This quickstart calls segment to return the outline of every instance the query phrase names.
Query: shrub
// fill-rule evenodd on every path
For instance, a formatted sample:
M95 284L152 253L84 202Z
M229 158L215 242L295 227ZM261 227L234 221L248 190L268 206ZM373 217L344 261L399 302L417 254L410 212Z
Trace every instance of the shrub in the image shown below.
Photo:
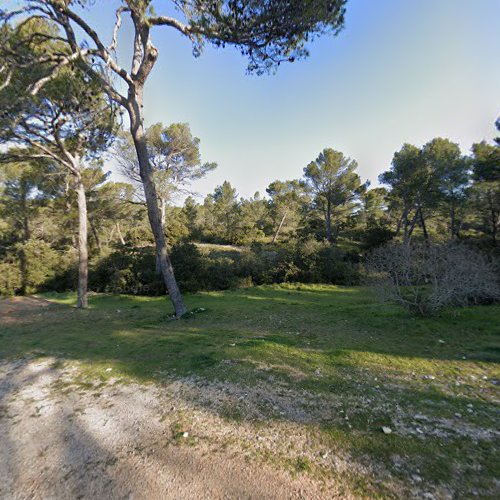
M182 292L195 292L201 290L204 286L206 271L206 264L201 253L197 247L191 243L183 242L173 246L171 254L171 258L177 280L180 288Z
M11 258L6 258L0 261L0 296L7 296L14 295L20 287L21 279L21 275L19 267L19 263L15 259Z
M367 268L371 274L380 296L385 300L390 300L400 304L411 312L422 316L431 314L447 306L463 306L490 302L500 299L500 288L494 263L486 256L463 245L454 244L440 245L412 244L410 245L390 245L374 250L367 261Z
M155 268L155 253L153 248L149 247L142 248L138 247L126 247L112 253L100 261L89 273L89 289L99 292L152 295L159 295L165 293L165 287L161 276L156 273Z

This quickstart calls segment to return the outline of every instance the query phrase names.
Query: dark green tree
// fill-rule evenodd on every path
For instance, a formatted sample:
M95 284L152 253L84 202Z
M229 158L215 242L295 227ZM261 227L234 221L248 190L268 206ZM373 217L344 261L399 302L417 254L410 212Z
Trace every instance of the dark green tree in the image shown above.
M268 207L274 231L272 242L275 243L278 239L280 233L288 234L296 230L300 222L304 205L309 201L306 192L305 186L303 182L297 180L285 181L276 180L270 184L266 190L269 197Z
M360 196L366 188L356 171L357 167L357 162L345 156L340 152L328 148L323 150L315 161L311 162L304 170L305 180L314 197L314 208L322 213L326 227L326 237L329 242L335 243L343 225L354 213L359 207Z

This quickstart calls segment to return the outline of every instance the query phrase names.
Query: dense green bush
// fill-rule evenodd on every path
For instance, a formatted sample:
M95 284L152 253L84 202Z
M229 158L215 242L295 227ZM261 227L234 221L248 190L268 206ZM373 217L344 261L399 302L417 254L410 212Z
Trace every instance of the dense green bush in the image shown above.
M161 276L156 273L154 249L151 247L140 248L134 247L124 247L112 253L104 258L92 269L89 275L89 289L100 292L151 295L159 295L165 293L165 288Z
M16 259L7 257L0 261L0 296L8 296L13 295L19 290L21 281L21 274L18 261Z

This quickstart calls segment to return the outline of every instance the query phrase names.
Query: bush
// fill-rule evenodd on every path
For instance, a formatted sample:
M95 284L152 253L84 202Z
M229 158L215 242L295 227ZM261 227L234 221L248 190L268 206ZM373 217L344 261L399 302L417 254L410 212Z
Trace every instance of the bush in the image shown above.
M160 295L165 293L165 287L161 276L155 273L155 253L153 248L149 247L144 248L128 247L119 250L102 259L95 268L90 271L89 276L89 290L100 292L151 295Z
M202 290L221 290L265 284L302 281L350 285L359 284L358 256L346 253L327 244L312 240L287 246L254 244L251 248L238 248L232 251L218 248L201 251L194 243L182 242L172 246L171 259L177 281L182 292L196 292ZM162 277L155 273L155 256L153 247L140 248L128 247L119 250L103 258L91 269L89 279L89 289L100 292L157 295L165 293Z
M21 275L19 267L19 264L16 259L10 258L4 258L0 263L0 296L10 296L15 294L19 290L21 282Z
M200 290L204 285L206 270L206 264L200 251L194 244L185 242L186 243L180 243L172 248L171 257L173 267L180 288L182 292L195 292Z
M367 268L371 274L381 298L398 303L413 313L423 316L431 314L447 306L462 306L492 302L500 299L500 288L494 263L486 256L463 245L454 244L440 245L414 244L410 245L390 245L376 249L370 256L367 263Z

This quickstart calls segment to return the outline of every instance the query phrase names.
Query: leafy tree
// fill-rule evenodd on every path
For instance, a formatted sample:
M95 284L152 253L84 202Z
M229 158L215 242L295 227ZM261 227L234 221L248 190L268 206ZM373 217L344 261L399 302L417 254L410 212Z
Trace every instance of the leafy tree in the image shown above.
M234 243L239 244L249 244L263 239L267 213L266 201L262 199L259 192L256 192L253 197L246 199L241 198L237 210L237 216L235 232L232 238Z
M131 184L119 182L107 182L101 185L97 184L88 187L89 204L89 221L94 240L99 251L101 250L102 243L99 235L105 232L106 236L105 244L108 246L116 235L117 242L124 246L126 243L122 230L122 221L130 221L137 217L143 217L141 207L133 202L133 187Z
M236 190L228 181L224 181L222 185L216 187L213 193L208 195L204 200L203 213L204 224L208 234L214 237L217 241L229 243L233 243L235 239L235 230L238 218L238 196Z
M331 242L336 242L342 226L357 209L360 196L367 187L361 183L359 175L355 172L357 168L357 162L345 156L340 152L328 148L323 150L315 161L311 162L304 170L304 175L306 182L314 196L314 207L322 213L325 220L327 240Z
M202 231L200 221L200 214L201 210L199 205L192 196L187 196L184 202L183 210L185 218L186 224L189 234L189 238L192 240L199 240Z
M396 230L396 236L403 227L403 242L409 242L415 227L418 222L422 228L425 239L429 238L425 222L424 209L434 206L436 198L434 180L429 166L426 162L421 150L410 144L404 144L400 150L394 154L391 169L385 172L379 176L380 182L391 187L390 198L390 208L394 211L399 211L400 215Z
M24 245L31 239L33 220L39 208L34 196L40 175L40 171L34 163L22 162L24 163L10 164L4 172L3 185L0 209L0 213L8 228L10 234L9 248L17 247L17 260L19 264L19 292L23 295L27 293L29 278L29 265Z
M378 188L368 189L361 195L362 213L362 218L366 229L372 226L378 225L382 219L384 219L387 215L387 201L388 191L382 187L376 187Z
M423 146L422 152L424 160L429 166L435 187L431 192L436 194L438 203L444 206L449 218L449 227L451 238L453 239L458 237L465 209L465 204L467 197L467 188L469 184L469 161L461 153L459 146L447 139L439 138L435 138Z
M308 56L306 44L312 37L326 33L337 34L343 26L345 0L313 0L306 2L302 0L258 0L247 2L228 0L177 0L173 2L179 17L155 14L154 7L163 4L149 0L121 0L116 10L116 21L112 29L111 44L107 46L86 19L86 7L95 3L82 0L24 0L17 12L3 12L2 17L8 20L17 14L29 19L47 19L59 28L54 38L64 44L66 51L61 51L50 58L52 70L50 78L75 61L86 70L87 74L98 76L103 90L128 113L132 138L136 149L151 227L153 232L166 286L178 318L187 311L176 282L168 254L157 203L156 186L149 158L143 118L144 88L160 53L152 42L151 31L158 26L169 26L192 42L194 55L199 55L206 42L218 47L233 45L249 58L248 71L259 73L271 70L284 61L291 61ZM120 64L118 58L118 34L124 14L130 16L134 31L131 68L127 69ZM30 87L35 94L46 84L47 78L42 78ZM108 69L110 75L102 75L94 69L97 63ZM12 70L8 66L2 70L4 82L9 80Z
M66 45L55 37L56 28L52 22L34 17L26 19L16 27L4 26L2 52L7 59L3 70L9 72L0 88L0 143L22 146L2 155L2 162L42 158L54 161L69 171L74 178L79 210L79 223L78 246L79 252L78 307L87 308L88 257L87 240L87 208L85 188L82 174L85 161L95 158L108 147L114 131L114 110L102 92L95 69L90 75L78 67L70 68L71 54ZM67 64L53 72L53 59L64 58Z
M185 193L188 186L192 181L200 179L217 167L217 163L202 163L199 149L200 139L192 136L189 125L185 123L174 123L165 128L160 122L147 128L145 133L148 150L149 160L152 169L158 200L162 227L165 229L167 205L180 193ZM122 174L134 183L141 184L140 169L133 142L129 135L123 135L117 146L115 155L118 160Z

